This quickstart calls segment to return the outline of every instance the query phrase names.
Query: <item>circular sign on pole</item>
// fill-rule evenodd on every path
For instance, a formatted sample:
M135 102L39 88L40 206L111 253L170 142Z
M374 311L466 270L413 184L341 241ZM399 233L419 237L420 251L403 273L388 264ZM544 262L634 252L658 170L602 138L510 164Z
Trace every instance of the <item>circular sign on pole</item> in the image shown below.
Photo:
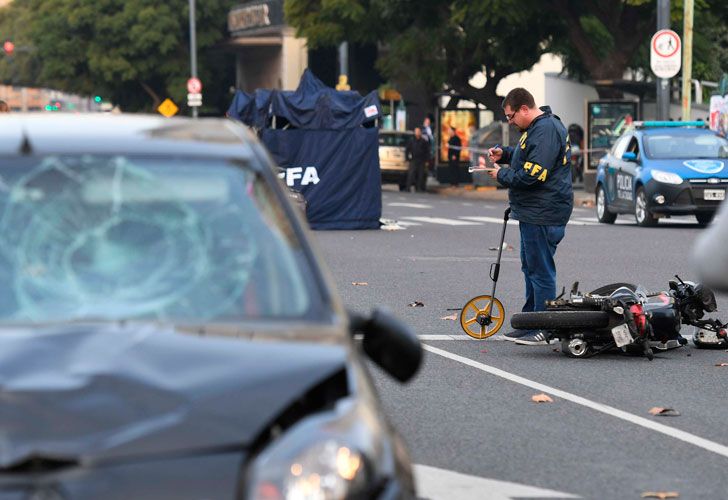
M681 41L679 35L673 31L665 29L659 31L654 34L651 40L651 49L650 62L653 73L660 78L672 78L681 70Z
M201 93L202 89L202 84L200 80L196 77L191 77L187 82L187 89L190 94L197 94Z

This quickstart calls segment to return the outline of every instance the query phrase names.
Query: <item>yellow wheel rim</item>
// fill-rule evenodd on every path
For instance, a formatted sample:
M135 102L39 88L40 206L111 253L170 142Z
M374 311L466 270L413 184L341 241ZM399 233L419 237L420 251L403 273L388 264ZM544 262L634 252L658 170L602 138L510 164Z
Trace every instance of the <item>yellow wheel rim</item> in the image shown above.
M497 298L495 299L488 295L482 295L474 298L467 302L460 313L460 324L464 332L471 337L480 340L485 339L497 333L503 324L505 317L503 305ZM481 325L477 319L490 314L491 319L491 323L486 325Z

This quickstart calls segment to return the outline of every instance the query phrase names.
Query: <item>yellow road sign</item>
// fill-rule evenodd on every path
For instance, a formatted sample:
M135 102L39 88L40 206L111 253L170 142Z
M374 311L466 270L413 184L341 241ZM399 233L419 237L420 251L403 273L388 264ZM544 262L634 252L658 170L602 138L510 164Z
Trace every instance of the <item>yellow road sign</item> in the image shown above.
M159 113L166 117L170 117L176 114L180 110L171 99L167 98L160 105L157 109Z
M347 75L339 75L339 79L338 83L335 88L339 91L348 91L352 89L348 83L348 79Z

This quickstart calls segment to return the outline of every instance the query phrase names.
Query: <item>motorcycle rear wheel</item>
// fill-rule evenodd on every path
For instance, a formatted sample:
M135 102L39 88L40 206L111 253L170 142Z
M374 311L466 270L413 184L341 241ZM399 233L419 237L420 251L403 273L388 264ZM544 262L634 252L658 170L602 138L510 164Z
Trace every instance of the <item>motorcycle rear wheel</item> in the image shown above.
M609 323L609 314L604 311L585 311L557 310L550 311L526 312L514 314L511 319L511 326L515 329L535 329L552 330L556 329L603 328L607 327Z
M600 287L590 292L590 294L594 295L607 296L609 295L619 288L624 287L636 292L637 286L633 284L624 282L617 282Z

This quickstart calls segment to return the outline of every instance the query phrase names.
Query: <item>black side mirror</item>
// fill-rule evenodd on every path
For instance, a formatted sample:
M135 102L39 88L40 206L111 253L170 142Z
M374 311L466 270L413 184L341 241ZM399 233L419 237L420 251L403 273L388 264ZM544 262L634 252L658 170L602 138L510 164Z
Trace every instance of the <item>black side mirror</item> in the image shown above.
M410 380L416 373L421 363L423 355L423 350L419 340L411 328L388 311L377 309L368 317L353 312L349 312L351 334L363 334L363 348L368 357L393 377L402 382Z

